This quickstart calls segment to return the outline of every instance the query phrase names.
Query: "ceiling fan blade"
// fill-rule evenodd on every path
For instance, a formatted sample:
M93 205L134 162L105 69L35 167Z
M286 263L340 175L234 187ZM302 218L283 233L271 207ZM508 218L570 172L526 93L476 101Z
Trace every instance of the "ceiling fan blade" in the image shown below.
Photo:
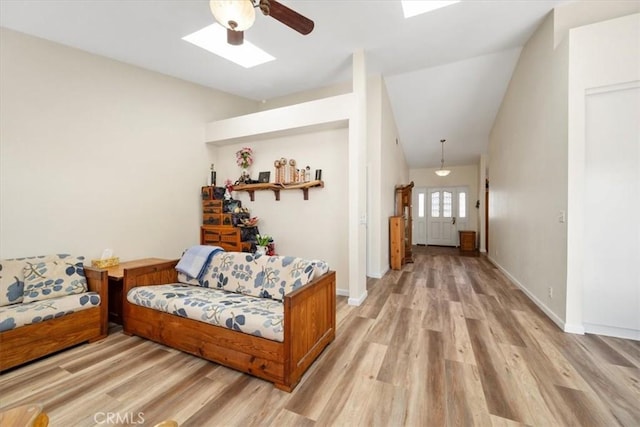
M310 34L314 27L314 22L280 3L275 0L269 0L269 11L268 15L291 28L304 35Z
M236 31L229 29L227 29L227 43L231 45L237 46L243 44L244 35L244 31Z

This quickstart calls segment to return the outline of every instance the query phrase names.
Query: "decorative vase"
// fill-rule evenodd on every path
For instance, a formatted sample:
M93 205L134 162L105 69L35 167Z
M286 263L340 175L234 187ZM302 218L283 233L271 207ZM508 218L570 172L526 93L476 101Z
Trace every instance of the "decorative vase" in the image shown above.
M256 246L256 255L266 255L267 251L267 246Z

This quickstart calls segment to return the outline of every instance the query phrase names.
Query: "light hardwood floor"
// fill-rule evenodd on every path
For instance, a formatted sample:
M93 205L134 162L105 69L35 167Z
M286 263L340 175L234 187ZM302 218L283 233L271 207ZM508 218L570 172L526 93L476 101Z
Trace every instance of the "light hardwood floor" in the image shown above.
M127 424L152 426L163 419L175 419L182 426L309 426L314 425L359 426L513 426L517 425L640 426L640 342L590 335L581 336L562 333L528 298L483 257L461 257L454 249L417 247L414 264L367 283L369 296L361 307L348 307L345 297L339 297L337 337L306 374L292 394L279 391L266 382L136 337L127 337L115 326L105 341L83 345L0 375L0 409L33 402L41 403L55 427Z

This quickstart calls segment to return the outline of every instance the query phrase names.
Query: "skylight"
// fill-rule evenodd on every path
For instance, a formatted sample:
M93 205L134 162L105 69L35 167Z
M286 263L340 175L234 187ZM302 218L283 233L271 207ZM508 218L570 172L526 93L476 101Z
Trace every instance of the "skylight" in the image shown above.
M245 39L243 44L239 46L232 46L227 43L226 29L217 23L215 23L182 38L182 39L208 51L246 68L249 68L274 60L276 58L249 42Z
M461 0L449 1L430 1L421 0L423 1L411 0L403 0L401 1L405 18L408 18L432 11L438 9L446 7L459 2Z

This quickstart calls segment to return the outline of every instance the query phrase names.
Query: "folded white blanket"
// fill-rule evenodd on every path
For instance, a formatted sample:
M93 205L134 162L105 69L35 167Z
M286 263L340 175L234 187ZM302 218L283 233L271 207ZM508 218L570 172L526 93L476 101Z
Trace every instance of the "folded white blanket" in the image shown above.
M176 270L185 274L190 278L198 278L205 270L211 258L218 252L223 251L222 247L203 245L196 245L187 249L176 266Z

